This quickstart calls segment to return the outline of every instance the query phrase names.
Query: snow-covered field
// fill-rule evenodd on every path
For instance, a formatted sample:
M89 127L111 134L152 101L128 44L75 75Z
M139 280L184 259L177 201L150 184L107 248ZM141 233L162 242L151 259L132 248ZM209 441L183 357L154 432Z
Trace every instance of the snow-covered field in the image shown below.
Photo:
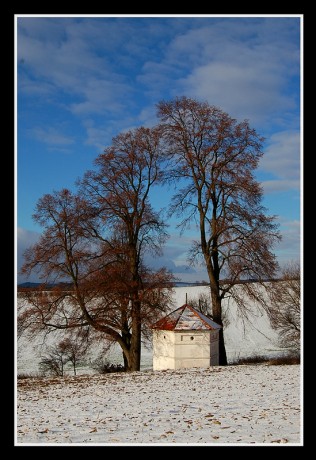
M142 348L141 372L98 375L87 365L78 368L75 378L70 368L65 378L17 379L16 406L16 445L141 445L197 445L302 445L301 365L233 365L200 369L152 371L152 351L150 343L148 348ZM227 354L230 364L240 358L256 355L274 357L285 352L278 346L278 337L271 328L266 314L253 307L249 323L243 323L233 301L224 305L229 321L224 333ZM40 341L33 343L22 337L18 342L16 361L17 374L38 374L41 348ZM186 303L186 299L197 298L200 293L208 293L208 287L175 287L171 311ZM121 352L116 348L109 357L109 362L121 362Z
M18 379L17 395L16 445L111 445L115 446L138 445L142 446L151 445L173 446L178 445L208 446L225 445L302 445L301 403L300 390L301 380L300 365L235 365L202 369L189 369L173 371L148 371L99 375L83 375L75 377L36 379Z

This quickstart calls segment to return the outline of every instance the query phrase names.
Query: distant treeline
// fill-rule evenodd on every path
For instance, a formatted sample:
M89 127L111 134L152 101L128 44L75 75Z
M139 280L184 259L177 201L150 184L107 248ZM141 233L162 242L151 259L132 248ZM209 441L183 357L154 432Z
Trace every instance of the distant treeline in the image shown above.
M72 290L73 284L64 282L60 283L50 283L28 282L24 282L17 285L18 291L29 289L35 289L50 290L58 287L67 290ZM200 286L209 286L209 283L207 281L195 282L178 282L174 283L174 287ZM235 284L241 284L259 282L255 279L247 279L245 280L240 280ZM265 279L260 281L267 282L279 281L281 279ZM220 280L220 284L223 285L227 283L232 283L228 280Z

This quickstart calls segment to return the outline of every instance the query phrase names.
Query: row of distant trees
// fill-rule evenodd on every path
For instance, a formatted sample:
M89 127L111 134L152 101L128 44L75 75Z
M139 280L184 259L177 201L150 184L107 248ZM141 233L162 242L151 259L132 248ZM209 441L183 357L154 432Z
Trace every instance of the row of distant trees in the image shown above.
M177 216L179 229L183 231L193 222L197 229L197 238L188 250L190 263L201 263L205 265L209 280L212 317L218 324L223 325L222 302L225 297L233 296L242 314L247 315L246 299L255 299L254 283L245 283L242 291L233 287L244 279L255 279L259 282L276 277L278 266L273 250L274 245L280 238L275 216L269 216L262 204L262 189L255 177L255 172L262 154L263 139L246 121L238 122L220 109L184 96L170 101L162 101L157 106L158 124L151 128L140 127L117 135L109 146L95 159L95 168L87 172L77 183L77 194L65 188L39 198L33 219L44 228L40 240L25 252L25 262L21 271L25 275L39 272L44 285L36 290L25 290L23 295L27 302L18 317L18 333L37 334L41 331L66 330L70 339L80 333L91 340L105 340L115 342L121 347L125 369L130 372L140 370L141 341L151 326L169 307L174 279L173 275L164 268L156 271L145 265L145 253L160 254L167 237L166 215L151 206L151 197L157 185L174 187L175 192L171 199L168 214ZM223 365L227 363L223 332L221 328L219 340L219 363ZM42 287L49 282L57 283L55 288L47 291ZM68 289L58 284L65 281L70 283Z

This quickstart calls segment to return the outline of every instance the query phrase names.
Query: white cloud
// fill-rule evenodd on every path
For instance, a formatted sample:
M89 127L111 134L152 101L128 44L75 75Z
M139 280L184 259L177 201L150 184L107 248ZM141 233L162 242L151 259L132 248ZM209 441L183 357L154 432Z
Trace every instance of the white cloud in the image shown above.
M287 221L281 221L281 225L282 239L280 243L275 247L275 252L277 256L279 262L281 266L285 265L290 261L299 261L302 255L301 252L301 222L297 220Z
M60 42L59 36L55 37L51 40L45 40L41 37L35 36L31 36L22 30L20 32L18 42L18 59L23 61L25 68L32 72L35 77L46 79L57 87L73 92L81 92L81 85L86 77L97 70L102 60L91 54L86 43L82 39L72 40L67 39L67 24L65 24L64 37Z
M153 107L143 109L137 117L133 117L127 116L123 119L117 120L114 117L109 120L107 124L97 124L92 118L86 119L83 123L87 134L87 138L84 144L95 146L98 153L102 153L105 147L111 144L111 140L120 133L129 131L135 129L141 125L144 126L153 126L158 121L155 117L155 111Z
M74 139L59 132L56 128L52 127L44 128L40 127L36 127L32 129L32 135L39 141L47 144L60 145L69 145L74 143Z
M53 94L56 89L54 85L48 82L44 81L35 80L31 79L28 75L21 74L20 74L17 82L18 84L18 90L19 94L27 94L33 98L33 101L37 97L41 97L45 96L46 103L48 98ZM19 65L23 66L23 62Z
M39 232L30 231L20 227L17 227L16 232L16 271L18 284L25 281L31 281L36 282L39 280L36 278L26 279L26 277L19 274L19 272L24 262L24 253L26 249L35 244L36 244L40 236Z
M105 144L105 140L110 140L116 134L112 125L108 125L105 127L99 127L95 126L94 120L89 119L84 122L84 124L87 134L87 139L85 143L88 145L92 145L96 147L98 151L98 153L102 153L106 146Z
M163 248L163 255L160 257L154 257L149 254L146 255L145 263L155 269L165 267L170 270L177 279L184 282L207 281L208 279L208 275L204 264L202 260L197 260L193 266L190 265L188 259L190 249L194 240L198 240L199 236L198 230L194 231L193 224L191 229L187 229L181 236L176 232L172 232L167 242Z
M265 148L265 152L260 163L260 169L273 173L283 178L290 179L299 179L300 175L300 151L301 153L300 144L300 133L297 131L282 131L272 135L269 140L268 146Z
M243 119L247 118L253 123L267 121L267 117L275 119L278 114L295 108L295 100L284 90L293 71L299 72L299 60L294 46L289 42L285 42L281 37L274 42L269 36L262 36L263 24L255 26L248 22L243 24L244 30L237 26L231 30L227 23L217 27L204 29L203 33L189 32L186 43L190 42L188 55L196 56L197 63L193 66L192 71L178 82L184 93L208 101L213 105L217 105L235 117ZM244 39L248 32L250 38Z
M70 110L77 115L84 115L94 113L101 113L108 112L110 113L123 111L124 106L123 99L127 97L130 89L127 85L118 81L105 80L90 78L82 88L82 95L84 99L82 102L74 103L70 105ZM119 76L117 80L120 80Z
M282 81L279 75L274 75L272 69L264 70L261 65L253 66L251 62L242 62L241 59L238 63L226 62L216 62L201 66L197 68L187 77L180 81L184 94L189 94L199 99L208 101L213 105L218 106L228 112L229 114L241 119L248 118L252 124L264 121L268 114L279 111L281 107L284 110L294 109L294 105L291 99L281 94L280 89Z
M184 94L201 99L218 106L239 118L249 118L252 125L259 122L284 124L284 119L293 118L291 111L297 107L297 101L293 99L289 86L291 79L299 74L298 19L294 18L141 18L21 18L18 40L18 57L21 62L20 91L30 94L60 93L68 110L79 117L114 114L117 121L115 125L117 132L128 125L134 125L136 121L127 121L133 111L134 119L142 121L147 111L162 99Z
M144 107L140 112L138 118L140 122L141 122L143 126L149 126L149 127L154 125L157 123L156 114L156 107L152 106L148 107Z
M17 243L18 247L23 248L23 249L37 242L40 235L38 232L27 230L23 228L19 227L18 226L16 230L17 234Z
M38 17L19 17L17 20L18 27L20 32L25 36L35 37L44 41L61 41L64 34L64 30L62 22L58 21L53 18Z
M299 190L300 186L300 172L302 167L301 162L300 133L297 131L284 131L273 134L269 140L269 143L260 162L260 170L270 173L277 179L263 181L263 186L266 193L289 190Z
M97 37L103 34L103 45L107 34L104 34L104 27L94 27L98 24L87 23L81 24L67 18L63 20L44 20L47 29L46 34L42 34L44 27L39 25L34 31L30 25L43 21L43 17L39 20L33 19L29 24L26 20L19 31L18 42L18 59L21 64L22 84L19 89L23 92L34 92L34 84L30 83L40 81L39 87L43 83L46 90L51 88L73 97L79 98L78 102L69 103L68 107L76 114L97 113L120 109L122 108L121 104L127 96L127 87L124 83L124 77L113 70L113 63L109 62L102 49L102 55L99 54L100 48L100 43L95 43ZM24 75L25 72L30 73L32 77Z
M300 187L300 183L299 179L295 180L290 180L277 179L273 180L266 180L261 182L265 194L268 194L278 192L282 192L292 190L298 190Z
M211 18L206 21L197 19L196 25L192 28L193 20L186 31L176 34L170 42L162 59L152 59L144 64L140 79L155 95L161 88L168 89L172 97L184 94L203 100L207 100L210 104L219 106L233 116L241 119L248 118L252 124L277 122L281 123L291 110L298 108L297 102L288 89L293 77L299 76L298 19L295 24L287 19L259 19L254 18L242 19L217 19Z

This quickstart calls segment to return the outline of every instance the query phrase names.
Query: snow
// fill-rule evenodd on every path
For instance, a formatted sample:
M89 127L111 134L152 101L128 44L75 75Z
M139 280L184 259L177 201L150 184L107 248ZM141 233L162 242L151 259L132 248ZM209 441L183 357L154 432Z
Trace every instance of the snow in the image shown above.
M229 322L224 329L225 344L230 366L160 371L152 371L152 346L142 349L141 372L97 375L90 366L79 367L77 377L73 376L70 367L63 378L39 378L17 379L15 445L90 445L133 446L160 445L164 446L185 445L201 446L236 445L302 445L302 382L301 365L233 365L236 359L253 355L262 355L273 357L285 351L278 345L278 336L271 328L266 314L253 305L249 322L243 322L233 301L225 301L224 306ZM37 374L41 341L30 343L23 337L18 342L16 365L17 374ZM184 305L187 299L197 298L199 294L209 292L206 286L176 287L170 312ZM121 362L121 352L118 348L111 351L110 362ZM48 338L51 344L56 339L51 335Z
M273 357L284 353L284 349L279 346L277 333L272 330L267 316L264 311L260 311L254 304L250 313L250 321L244 323L238 313L237 307L233 300L224 300L223 304L223 308L226 312L229 319L229 323L224 329L224 333L225 343L228 361L232 363L240 358L247 357L255 354ZM38 366L40 359L42 341L40 339L35 343L31 343L23 336L18 340L17 357L17 367L18 373L37 374L39 370ZM174 288L173 301L169 311L172 311L184 305L186 301L195 298L197 299L200 294L208 294L210 289L206 286L187 286ZM142 348L141 370L152 370L152 344L150 343ZM119 347L114 347L109 357L109 361L115 363L122 363L122 354ZM89 366L78 367L78 374L84 374L93 372ZM55 341L52 333L48 338L48 343L51 344ZM94 359L100 348L96 347L94 355L92 354L89 358ZM21 299L17 299L18 304L22 304Z
M301 365L259 365L240 365L218 366L202 369L195 368L178 370L133 372L58 378L38 378L18 379L16 402L17 408L15 445L93 445L134 446L159 445L163 446L184 445L200 446L235 445L302 445L302 417L300 393Z
M189 305L183 305L183 306L165 316L153 325L152 326L153 329L164 330L180 331L187 330L214 330L221 329L221 326L217 324L209 318L205 316L200 312L195 309Z

